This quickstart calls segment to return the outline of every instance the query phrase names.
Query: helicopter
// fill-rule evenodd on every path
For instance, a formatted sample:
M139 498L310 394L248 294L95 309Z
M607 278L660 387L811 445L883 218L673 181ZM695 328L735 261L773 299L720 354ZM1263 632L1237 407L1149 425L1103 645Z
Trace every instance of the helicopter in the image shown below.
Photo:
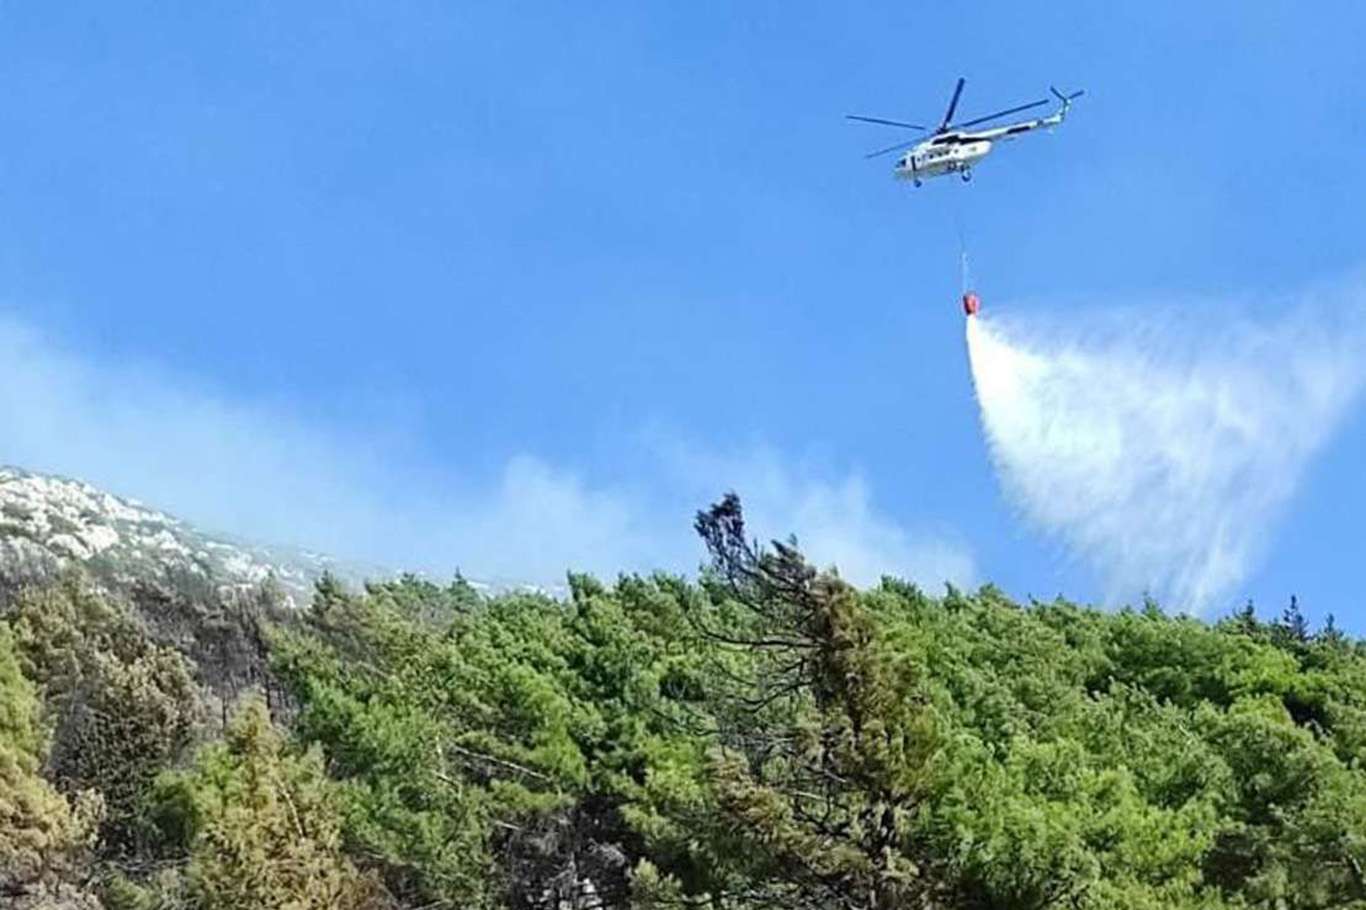
M873 158L907 149L896 161L894 177L911 180L916 187L921 186L924 179L955 173L965 182L972 179L972 168L992 151L995 144L1041 128L1053 127L1063 122L1074 100L1084 94L1083 89L1066 95L1053 87L1049 89L1059 103L1059 109L1049 116L972 132L968 128L1050 103L1046 98L956 124L952 122L966 80L960 76L943 120L929 138L900 143L870 153L864 158ZM921 131L928 130L925 126L896 120L847 114L846 119Z

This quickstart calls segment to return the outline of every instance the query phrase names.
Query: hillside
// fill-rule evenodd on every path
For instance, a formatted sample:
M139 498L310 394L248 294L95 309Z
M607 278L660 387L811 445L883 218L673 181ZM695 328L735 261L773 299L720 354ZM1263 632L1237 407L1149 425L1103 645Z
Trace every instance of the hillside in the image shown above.
M67 566L78 566L103 585L123 592L140 582L161 582L177 586L203 586L222 594L256 588L268 582L278 588L287 606L306 606L316 581L327 572L356 584L364 575L384 575L305 550L254 544L206 533L179 519L130 499L122 498L78 480L26 471L15 467L0 467L0 590L52 577Z

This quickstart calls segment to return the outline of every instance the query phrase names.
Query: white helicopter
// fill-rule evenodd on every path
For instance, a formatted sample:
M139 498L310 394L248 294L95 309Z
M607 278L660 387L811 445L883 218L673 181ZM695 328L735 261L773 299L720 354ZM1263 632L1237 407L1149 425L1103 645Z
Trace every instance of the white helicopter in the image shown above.
M901 143L870 153L864 158L872 158L909 148L907 152L898 158L894 171L895 177L912 180L918 188L924 179L957 172L965 182L971 179L972 167L991 152L995 144L1038 129L1055 126L1063 122L1073 101L1085 92L1079 90L1068 95L1049 87L1061 106L1056 112L1046 117L978 131L970 131L966 128L1046 104L1046 98L957 124L951 123L965 83L965 78L959 78L945 116L930 138ZM856 115L846 115L847 119L924 131L927 127L906 122Z

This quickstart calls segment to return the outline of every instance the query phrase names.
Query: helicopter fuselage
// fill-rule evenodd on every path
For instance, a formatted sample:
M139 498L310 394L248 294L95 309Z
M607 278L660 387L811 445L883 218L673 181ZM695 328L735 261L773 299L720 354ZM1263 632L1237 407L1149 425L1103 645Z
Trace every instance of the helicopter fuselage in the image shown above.
M997 144L1036 130L1054 127L1064 122L1072 98L1064 96L1059 110L1050 116L978 131L951 130L940 133L917 144L899 158L894 168L894 175L899 178L913 180L918 186L923 179L957 173L965 180L970 179L972 167L990 153Z
M950 134L935 137L917 145L901 157L895 165L894 172L898 178L917 181L946 174L967 172L974 165L989 154L993 145L990 139L973 137L969 134Z

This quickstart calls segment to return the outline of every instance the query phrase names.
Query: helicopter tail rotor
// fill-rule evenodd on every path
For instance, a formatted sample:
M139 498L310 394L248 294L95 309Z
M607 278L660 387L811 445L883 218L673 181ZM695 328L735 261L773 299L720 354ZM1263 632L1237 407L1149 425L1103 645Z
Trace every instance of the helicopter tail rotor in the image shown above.
M1059 101L1060 107L1056 115L1056 122L1061 122L1066 116L1070 109L1071 103L1077 98L1084 94L1084 90L1080 90L1070 93L1064 93L1060 91L1054 86L1050 86L1050 91Z
M1060 102L1065 107L1070 106L1071 102L1084 94L1084 90L1080 90L1066 94L1060 91L1055 86L1050 86L1050 91Z

